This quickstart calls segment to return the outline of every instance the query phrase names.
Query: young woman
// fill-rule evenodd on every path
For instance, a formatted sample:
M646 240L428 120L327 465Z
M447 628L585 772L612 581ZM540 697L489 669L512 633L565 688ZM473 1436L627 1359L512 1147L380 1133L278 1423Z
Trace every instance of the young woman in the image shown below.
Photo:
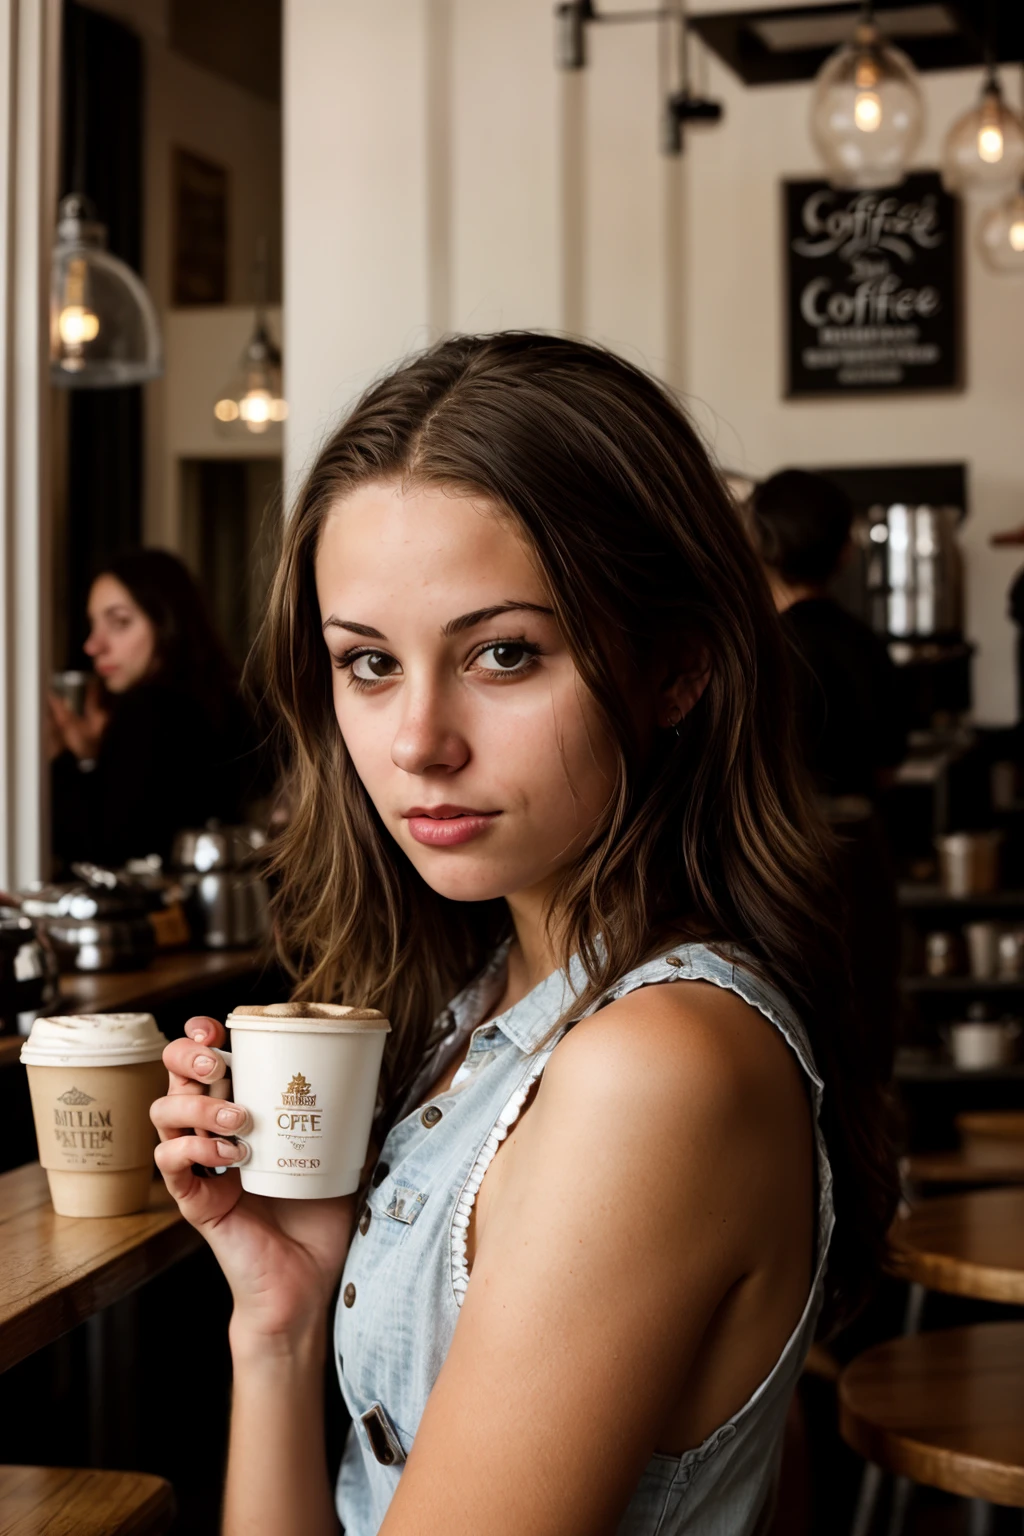
M327 1484L321 1399L325 1352L332 1354L352 1419L335 1506L348 1536L669 1536L740 1536L766 1527L788 1403L823 1304L855 1305L877 1263L893 1197L874 1095L851 1038L843 967L822 875L824 841L793 763L779 628L756 557L691 426L660 386L607 352L554 337L508 334L447 341L374 386L319 455L289 526L266 629L271 691L293 751L295 811L281 847L278 931L303 997L373 1003L393 1020L378 1144L362 1199L281 1203L241 1194L237 1172L203 1180L194 1170L244 1161L246 1110L201 1095L221 1074L222 1026L203 1017L167 1050L171 1092L153 1106L160 1168L183 1213L207 1238L232 1287L235 1390L224 1527L229 1536L317 1536L338 1529ZM188 1338L203 1337L201 1297Z
M66 864L81 858L114 865L155 853L167 860L176 831L205 824L209 818L237 822L247 793L259 784L253 726L238 697L236 677L192 575L177 557L163 550L135 550L112 557L93 582L88 601L89 634L84 646L97 674L80 717L55 696L49 699L54 739L53 797L55 854Z

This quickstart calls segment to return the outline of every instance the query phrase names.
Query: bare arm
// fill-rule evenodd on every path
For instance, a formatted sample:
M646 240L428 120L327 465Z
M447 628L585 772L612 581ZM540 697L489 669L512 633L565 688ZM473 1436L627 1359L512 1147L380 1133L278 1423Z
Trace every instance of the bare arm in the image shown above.
M245 1107L205 1095L205 1088L224 1077L224 1064L209 1048L224 1043L224 1028L212 1018L190 1019L186 1038L171 1042L163 1056L169 1071L169 1094L152 1105L151 1116L162 1138L155 1159L184 1217L205 1237L230 1285L234 1303L230 1327L234 1388L223 1528L224 1536L332 1536L338 1529L328 1483L324 1442L323 1375L330 1298L342 1266L353 1224L354 1197L326 1200L276 1200L244 1193L235 1168L216 1178L197 1178L192 1165L223 1166L241 1162L245 1148L223 1137L244 1136L250 1123ZM185 1336L181 1348L200 1346L203 1340Z
M231 1337L234 1384L222 1536L337 1536L339 1528L329 1487L324 1441L323 1377L326 1325L311 1331L307 1336L279 1342L276 1347L259 1337L248 1338L232 1324Z
M489 1208L458 1326L381 1532L386 1536L612 1536L649 1456L667 1448L662 1438L690 1384L710 1324L751 1279L782 1228L791 1249L786 1202L804 1203L795 1229L809 1237L812 1227L809 1122L798 1070L772 1027L733 996L689 986L647 990L620 1001L577 1027L556 1051L499 1186ZM806 1265L792 1287L798 1317L806 1294ZM727 1404L723 1418L742 1406L742 1396ZM787 1317L782 1342L796 1320Z

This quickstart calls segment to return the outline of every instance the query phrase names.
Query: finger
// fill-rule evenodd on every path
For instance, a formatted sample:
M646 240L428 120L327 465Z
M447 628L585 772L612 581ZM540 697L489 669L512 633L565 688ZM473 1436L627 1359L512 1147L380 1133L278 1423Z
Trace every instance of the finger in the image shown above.
M163 1052L163 1062L169 1073L171 1093L196 1094L203 1092L207 1086L223 1079L227 1073L227 1066L210 1046L185 1038L170 1042Z
M233 1159L220 1149L216 1141L183 1137L159 1143L155 1151L155 1161L169 1192L178 1204L184 1216L196 1226L222 1218L236 1204L241 1192L239 1174L230 1165L239 1161L237 1156ZM223 1167L229 1170L217 1177L205 1173L207 1168ZM246 1153L248 1149L240 1147L233 1150Z
M244 1141L235 1142L221 1137L208 1139L195 1136L182 1136L159 1143L154 1154L155 1160L162 1173L179 1174L191 1168L192 1163L206 1167L239 1166L248 1159L251 1150Z
M223 1024L211 1016L194 1016L185 1021L185 1034L191 1039L199 1043L222 1047L227 1043L227 1031Z
M251 1118L245 1109L232 1103L203 1096L173 1094L157 1100L150 1107L150 1117L162 1140L186 1134L204 1132L211 1136L234 1136L240 1134L251 1125Z

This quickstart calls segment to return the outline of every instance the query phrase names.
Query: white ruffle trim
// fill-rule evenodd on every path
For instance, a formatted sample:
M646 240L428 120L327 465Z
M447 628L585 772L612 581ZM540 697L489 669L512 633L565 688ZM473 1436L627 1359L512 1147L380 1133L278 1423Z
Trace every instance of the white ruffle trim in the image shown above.
M550 1049L538 1056L529 1073L502 1109L477 1158L460 1194L452 1221L451 1238L451 1268L452 1286L457 1304L461 1307L469 1281L467 1257L467 1233L474 1204L484 1176L500 1145L516 1122L534 1085L544 1069L551 1054Z

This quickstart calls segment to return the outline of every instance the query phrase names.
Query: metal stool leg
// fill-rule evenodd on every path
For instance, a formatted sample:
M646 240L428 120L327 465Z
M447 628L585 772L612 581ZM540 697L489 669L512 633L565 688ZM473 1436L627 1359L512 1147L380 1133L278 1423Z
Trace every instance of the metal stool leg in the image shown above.
M991 1536L994 1516L994 1506L986 1500L976 1498L968 1500L968 1530L969 1536Z
M908 1285L908 1290L903 1329L904 1336L915 1335L920 1332L927 1293L926 1287L918 1282L913 1282Z
M902 1536L909 1505L915 1485L910 1478L899 1476L894 1479L893 1495L888 1528L888 1536Z
M884 1473L880 1467L868 1461L863 1471L857 1505L851 1530L851 1536L869 1536L873 1522Z

